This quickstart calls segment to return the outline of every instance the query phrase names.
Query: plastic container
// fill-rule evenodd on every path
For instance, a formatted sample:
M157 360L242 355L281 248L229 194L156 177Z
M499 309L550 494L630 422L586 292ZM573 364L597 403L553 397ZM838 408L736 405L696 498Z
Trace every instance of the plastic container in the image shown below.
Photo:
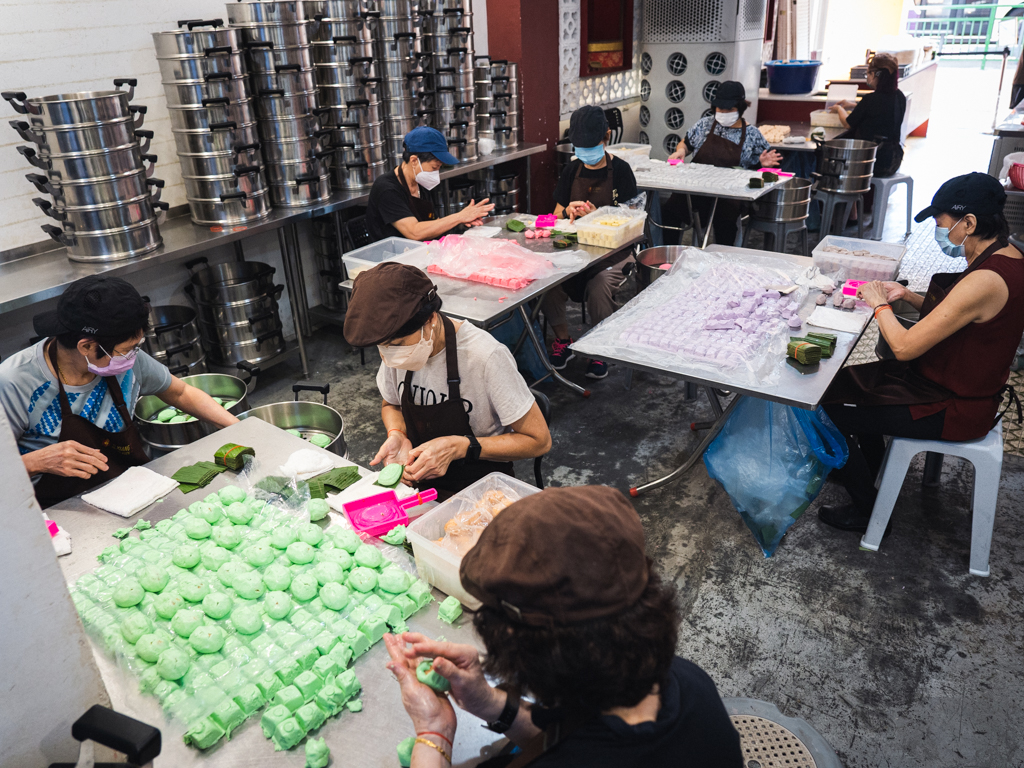
M906 249L904 245L869 240L828 235L819 242L812 251L813 263L823 273L836 276L843 280L895 280ZM865 250L874 256L859 256L823 251L829 245L839 247L852 251Z
M823 109L818 110L814 110L810 112L810 123L812 127L842 127L842 123L838 114Z
M583 245L590 245L612 249L617 248L642 235L647 214L642 210L635 210L620 206L604 206L576 221L578 242Z
M414 557L420 577L443 592L458 599L462 604L471 610L477 610L482 603L463 589L459 575L461 560L460 556L438 545L436 541L445 535L445 524L460 512L473 506L489 490L499 490L510 498L518 499L539 492L538 488L501 473L491 473L412 522L407 531L407 538L412 545Z
M766 62L769 92L775 94L803 94L811 92L814 88L818 70L822 62L813 60L773 60Z
M402 238L390 237L354 250L341 256L350 279L354 279L359 273L375 266L383 261L391 259L408 252L426 248L421 242Z
M1024 190L1024 164L1014 162L1011 166L1008 173L1008 177L1014 187L1019 190Z
M622 143L607 146L607 152L624 160L632 165L634 162L642 160L649 160L652 146L648 144Z

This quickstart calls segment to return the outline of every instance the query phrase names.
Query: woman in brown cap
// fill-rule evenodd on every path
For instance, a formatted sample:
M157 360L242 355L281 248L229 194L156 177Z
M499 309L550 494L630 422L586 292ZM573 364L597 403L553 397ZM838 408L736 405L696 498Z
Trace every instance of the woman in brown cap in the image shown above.
M417 734L412 756L412 768L449 765L457 718L448 699L417 681L416 667L423 657L434 659L433 669L450 682L453 701L522 748L517 754L497 757L483 764L486 768L554 767L739 768L743 763L739 740L711 678L696 665L675 655L680 619L674 588L661 580L645 553L644 534L638 515L620 492L606 486L549 489L518 501L496 517L462 561L460 575L464 588L484 604L474 617L474 626L487 650L482 662L476 646L434 641L415 633L385 637L391 660L388 666L399 682L403 700ZM503 682L492 688L484 674Z

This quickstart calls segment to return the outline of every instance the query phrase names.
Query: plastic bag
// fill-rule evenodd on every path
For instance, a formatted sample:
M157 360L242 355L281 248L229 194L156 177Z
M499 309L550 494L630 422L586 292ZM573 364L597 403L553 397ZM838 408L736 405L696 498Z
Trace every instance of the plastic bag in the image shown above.
M517 290L524 288L531 282L554 274L557 269L546 254L539 254L524 248L512 240L466 238L459 235L447 235L429 245L430 261L426 272Z
M747 398L736 407L720 433L704 452L704 461L710 477L720 482L768 558L774 553L787 529L797 520L819 493L829 472L844 465L848 457L848 449L845 439L820 407L813 412L754 398Z

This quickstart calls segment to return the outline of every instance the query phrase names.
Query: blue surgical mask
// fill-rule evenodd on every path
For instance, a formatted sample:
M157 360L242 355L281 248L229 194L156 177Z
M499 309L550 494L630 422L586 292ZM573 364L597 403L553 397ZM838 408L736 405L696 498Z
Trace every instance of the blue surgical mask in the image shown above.
M602 160L605 154L605 149L603 144L590 148L574 147L575 156L581 160L585 165L596 165Z
M950 239L949 234L959 223L963 221L963 217L951 228L947 228L936 226L934 235L935 239L943 253L952 258L959 258L964 257L964 244L967 238L967 234L959 245L953 243Z

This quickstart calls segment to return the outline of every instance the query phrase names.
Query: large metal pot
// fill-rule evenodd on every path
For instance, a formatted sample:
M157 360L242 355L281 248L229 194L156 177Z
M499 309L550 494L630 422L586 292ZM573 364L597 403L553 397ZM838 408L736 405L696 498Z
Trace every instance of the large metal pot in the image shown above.
M249 195L241 191L221 195L219 199L209 200L189 197L188 202L193 223L206 226L247 224L267 217L271 211L268 192L263 191Z
M370 144L359 146L349 143L334 143L335 163L340 162L346 165L353 163L365 163L369 166L384 163L386 159L383 142L376 144Z
M136 170L122 175L85 180L53 181L41 174L26 174L26 178L35 185L40 192L52 195L56 204L61 207L91 206L115 203L150 194L154 187L158 189L163 187L164 182L158 178L147 179L143 170Z
M263 143L263 152L265 160L269 164L306 160L314 157L326 147L324 141L331 133L331 129L320 129L310 136L286 141L268 141Z
M272 203L276 206L291 207L300 207L322 202L330 197L330 173L319 176L312 175L298 178L293 182L285 184L274 184L270 186Z
M214 73L228 73L233 77L242 77L246 75L245 63L241 52L212 55L201 55L189 57L161 58L157 59L163 82L177 81L181 80L188 81L204 80L207 75Z
M210 126L230 121L238 124L255 123L256 115L251 101L232 102L228 97L207 98L201 106L167 106L172 130L183 131L208 130Z
M76 152L86 152L109 149L128 145L137 140L136 132L141 129L144 119L145 107L133 106L129 108L141 112L138 119L124 118L82 127L65 126L50 128L40 128L23 121L9 121L22 138L38 145L41 154L62 154Z
M495 110L478 116L477 124L480 129L489 132L505 128L510 128L514 131L518 130L518 122L519 115L517 111Z
M262 90L256 104L259 119L288 118L312 113L317 107L316 90L287 94L282 90Z
M286 141L311 137L319 131L322 130L316 118L312 114L300 117L261 118L259 122L259 129L264 145L274 142Z
M379 74L388 79L402 79L412 74L426 74L422 66L424 60L421 56L420 58L409 58L398 60L378 60Z
M386 122L387 130L387 135L396 139L404 137L407 133L423 124L422 120L426 115L419 117L388 117Z
M122 260L139 256L154 250L162 244L156 218L130 227L112 230L91 232L66 232L52 225L44 225L40 227L54 240L67 248L69 259L76 262L89 263L101 263Z
M475 102L477 115L486 114L493 111L517 111L518 105L518 98L510 95L500 95L492 98L484 99L483 98L469 99ZM468 96L473 97L472 92Z
M752 203L754 217L759 220L773 222L784 222L799 221L807 218L812 194L812 183L809 179L797 178L791 178Z
M303 0L307 20L318 17L333 18L350 18L354 19L365 14L379 14L379 8L376 0Z
M152 356L166 363L168 351L180 346L195 343L200 339L195 310L190 307L179 305L167 305L163 306L149 306L149 326L143 341L145 350Z
M518 65L517 63L499 59L491 59L489 63L489 67L492 77L508 77L512 79L518 79Z
M381 41L380 45L381 59L388 61L406 61L420 59L424 53L422 36L414 32L399 33Z
M361 147L382 145L385 140L385 136L382 123L370 124L347 123L337 126L332 133L332 146L349 144L357 147Z
M184 290L196 304L232 304L236 302L247 302L254 298L266 296L276 290L273 281L275 269L267 264L256 262L223 262L210 265L205 256L188 261L184 265L190 272L190 279ZM202 269L192 272L193 268L199 265L204 265Z
M313 62L309 46L276 47L272 42L255 41L244 45L248 55L250 73L255 75L275 73L280 67L296 66L304 70L310 70Z
M332 174L335 185L341 189L363 189L372 187L374 181L387 172L387 162L382 162L372 165L362 161L352 163L335 163L332 168Z
M379 17L378 22L379 37L384 40L393 39L396 34L406 34L415 33L420 30L419 19L415 19L410 15L405 16L383 16Z
M35 167L45 172L51 183L80 180L81 181L118 176L141 170L149 177L154 173L157 156L148 154L137 142L123 147L87 153L75 153L39 155L34 148L21 146L16 149ZM148 147L149 139L143 143Z
M178 22L178 31L152 33L157 58L169 58L185 56L212 55L232 53L239 51L239 39L237 30L223 27L222 19L211 20L187 20Z
M23 92L4 92L0 94L18 113L32 115L32 125L44 128L53 128L58 126L99 124L130 117L130 102L134 93L135 79L118 79L114 81L116 91L94 91L54 95L36 98L27 98ZM129 85L127 92L120 90L121 85Z
M484 99L493 99L502 96L518 96L518 79L506 77L493 77L492 79L483 81L479 80L475 81L475 92L477 100Z
M328 17L324 16L310 23L310 35L312 40L322 42L332 41L336 38L348 38L353 37L362 42L373 42L377 37L378 21L377 17L363 18Z
M237 166L262 166L263 160L260 150L260 143L255 143L247 146L240 145L227 152L211 153L178 153L179 162L183 176L194 177L230 175L234 173Z
M373 45L371 41L360 39L354 36L338 36L333 41L311 42L310 46L313 64L345 63L354 58L373 56Z
M453 69L457 71L473 71L473 62L471 52L465 49L453 49L449 50L443 49L440 51L435 51L432 56L435 72L440 69ZM478 71L477 79L487 79L480 76Z
M385 17L413 16L419 12L419 0L377 0L378 10Z
M259 418L283 430L296 429L307 439L314 434L321 434L333 438L326 449L344 458L348 455L347 446L344 435L344 420L338 412L326 404L330 385L320 385L309 382L304 382L293 385L295 401L259 406L239 415L238 419ZM323 404L297 400L300 391L317 391L323 395Z
M840 139L820 143L816 175L818 190L845 193L853 193L866 192L870 187L877 146L875 142L847 139Z
M268 338L281 332L282 328L277 308L265 314L253 316L247 322L230 325L210 324L200 321L200 328L204 339L208 345L214 345L224 348L230 348L237 345L255 344L258 340Z
M419 98L427 91L425 83L425 77L423 73L419 73L413 72L401 78L390 78L386 80L386 89L390 99L406 99Z
M456 121L448 124L445 130L446 136L449 141L461 139L471 143L477 141L477 130L475 122L461 121Z
M333 107L338 108L345 107L352 102L360 102L379 103L384 101L384 91L383 82L380 78L368 79L361 83L354 86L344 86L338 87L324 86L319 89L320 104L325 107Z
M662 269L662 265L671 265L685 256L687 250L686 246L658 246L642 250L637 257L637 276L641 289L649 286L652 282L665 274L668 269Z
M236 26L245 26L267 24L291 24L306 21L305 9L303 3L296 0L273 0L269 2L258 0L247 0L227 3L227 17L230 24Z
M168 106L199 106L209 99L225 98L235 102L248 100L253 96L248 77L235 77L228 73L214 73L203 80L166 82L162 84Z
M262 316L269 312L277 312L278 306L277 301L284 289L284 285L275 285L265 293L258 294L244 300L220 303L196 302L196 309L199 319L210 325L233 325L249 322L250 318Z
M313 69L301 69L298 64L286 64L279 67L275 72L266 74L255 74L251 75L258 97L268 92L282 92L287 95L309 92L316 90L316 83Z
M476 160L478 156L478 145L477 140L457 139L448 139L448 152L461 162L470 162Z
M250 341L241 342L236 344L217 344L206 338L207 350L207 357L210 364L220 367L231 367L242 361L247 361L253 363L262 363L275 357L283 352L286 347L282 330L276 330L262 336L255 337Z
M264 192L266 188L260 166L236 166L232 174L220 176L204 176L194 177L182 176L188 198L203 199L211 200L220 198L225 195L232 195L238 192L244 192L247 196Z
M51 201L40 198L33 198L33 203L51 218L63 224L65 233L75 233L98 232L130 227L156 218L158 209L166 210L167 204L153 201L150 195L146 193L133 199L111 203L98 205L57 207Z
M319 64L314 67L315 79L318 86L352 87L361 84L364 79L377 76L376 69L372 58L358 58L342 64Z
M260 42L272 42L275 48L281 48L303 46L308 46L310 39L310 23L303 21L295 23L265 24L253 24L239 27L240 36L245 43Z
M222 123L213 124L206 130L185 131L177 130L172 131L178 151L187 154L207 154L234 151L235 145L258 145L260 141L256 123L240 124L233 121L226 121Z
M498 192L491 195L490 200L495 206L495 209L518 209L519 193L517 187L505 192Z
M472 103L460 103L449 109L438 108L436 121L440 125L447 125L453 122L463 121L477 123L475 105Z
M384 117L384 109L380 102L370 102L366 100L350 101L345 107L322 107L321 122L325 127L338 127L354 123L363 124L382 124Z
M329 173L329 164L334 152L331 148L320 151L312 158L284 163L275 163L267 166L267 179L272 184L285 184L294 183L298 179L313 176L319 177Z
M463 12L461 9L451 8L445 8L441 14L436 14L432 17L434 21L433 33L437 36L449 37L454 33L472 30L472 14Z
M447 68L435 71L435 83L437 88L445 88L458 89L462 91L468 90L472 91L474 87L473 72L469 70L458 70Z
M495 149L499 150L513 148L518 145L518 139L516 131L511 128L506 127L501 129L495 129L490 137L495 141Z

